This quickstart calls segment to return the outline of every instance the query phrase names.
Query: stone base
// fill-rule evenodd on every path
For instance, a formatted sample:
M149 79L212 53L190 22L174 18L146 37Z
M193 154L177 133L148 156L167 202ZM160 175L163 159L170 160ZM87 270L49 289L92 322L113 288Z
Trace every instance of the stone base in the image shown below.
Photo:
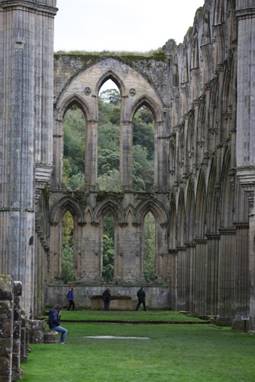
M111 309L134 309L137 302L137 292L141 285L140 284L127 286L115 285L100 285L100 284L92 286L84 284L80 284L74 287L75 304L76 308L89 309L101 309L103 306L101 300L102 293L107 288L109 288L113 297L115 297L111 302ZM143 283L146 294L146 304L149 309L169 309L171 305L169 287L164 285L144 285ZM62 285L52 284L47 287L47 296L46 305L51 307L57 304L61 305L63 307L67 307L68 303L66 297L69 287L68 285ZM99 301L94 301L92 297L99 296Z
M110 310L134 310L135 306L134 300L133 302L130 296L112 296L110 304ZM104 307L103 300L101 295L96 295L98 296L93 296L89 299L91 299L91 309L96 310L102 310Z

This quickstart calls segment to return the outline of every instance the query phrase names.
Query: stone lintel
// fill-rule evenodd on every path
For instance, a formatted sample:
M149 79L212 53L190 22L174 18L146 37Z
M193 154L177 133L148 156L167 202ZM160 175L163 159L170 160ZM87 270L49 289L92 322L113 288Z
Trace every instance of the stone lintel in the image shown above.
M41 0L33 0L35 1L29 0L0 0L0 7L4 9L25 9L33 11L40 12L47 14L54 17L56 14L58 10L55 6L57 1L53 0L51 2L49 5L49 1Z

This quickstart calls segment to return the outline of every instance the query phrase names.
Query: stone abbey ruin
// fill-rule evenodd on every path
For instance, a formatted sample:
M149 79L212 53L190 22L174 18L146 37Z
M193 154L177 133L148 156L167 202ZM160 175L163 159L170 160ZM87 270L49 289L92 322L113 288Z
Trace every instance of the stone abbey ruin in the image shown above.
M100 294L107 285L115 294L135 299L137 289L141 284L146 287L149 307L178 309L202 316L213 316L219 321L235 326L255 329L255 56L255 0L206 0L204 6L197 10L193 24L179 46L171 39L158 51L150 54L106 53L53 53L54 20L57 10L56 0L0 0L0 255L0 344L10 342L9 351L3 354L4 365L13 350L13 367L5 367L9 374L4 381L16 376L21 349L17 339L27 324L21 325L20 309L29 320L38 317L46 305L63 302L67 287L61 278L63 239L63 216L69 211L73 219L75 286L78 306L91 307L91 297ZM99 89L109 78L119 87L121 99L120 135L120 168L121 192L103 192L98 189L97 181L98 107ZM150 191L138 192L133 188L132 173L133 116L144 105L152 112L154 123L154 184ZM84 162L86 184L77 190L70 190L63 185L64 116L74 104L82 111L86 124L84 135L86 146ZM103 218L108 215L113 217L115 244L113 280L107 284L102 278L102 232ZM144 279L144 219L149 212L155 220L155 280L147 284ZM13 308L19 334L13 343ZM0 358L0 374L7 376ZM19 297L21 308L17 309Z

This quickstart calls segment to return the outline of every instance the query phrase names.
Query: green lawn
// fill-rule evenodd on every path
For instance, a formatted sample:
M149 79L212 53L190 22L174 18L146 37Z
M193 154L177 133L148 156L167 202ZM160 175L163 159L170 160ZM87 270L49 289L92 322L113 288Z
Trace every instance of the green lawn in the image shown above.
M60 317L64 320L87 320L91 321L96 320L100 320L104 321L111 320L129 321L127 320L148 321L197 321L201 321L200 319L192 316L187 315L174 311L167 310L159 311L155 310L145 312L141 310L141 311L95 311L89 310L69 311L63 310Z
M104 323L100 324L88 323L89 324L69 323L64 325L69 329L69 339L65 345L33 345L28 362L22 365L24 372L23 382L163 382L255 382L255 336L247 334L235 332L229 328L206 325L156 325L108 324ZM101 340L84 338L92 335L147 336L151 338L147 341L137 340Z

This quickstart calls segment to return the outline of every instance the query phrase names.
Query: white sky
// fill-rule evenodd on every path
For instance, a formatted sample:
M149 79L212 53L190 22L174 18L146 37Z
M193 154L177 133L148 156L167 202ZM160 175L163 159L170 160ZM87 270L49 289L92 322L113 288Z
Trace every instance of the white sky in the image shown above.
M167 40L171 38L175 39L177 43L182 42L185 34L188 29L193 23L196 9L204 4L204 0L57 0L57 5L59 9L58 13L55 19L55 51L62 50L66 51L73 50L98 51L108 50L109 51L147 51L161 47Z

